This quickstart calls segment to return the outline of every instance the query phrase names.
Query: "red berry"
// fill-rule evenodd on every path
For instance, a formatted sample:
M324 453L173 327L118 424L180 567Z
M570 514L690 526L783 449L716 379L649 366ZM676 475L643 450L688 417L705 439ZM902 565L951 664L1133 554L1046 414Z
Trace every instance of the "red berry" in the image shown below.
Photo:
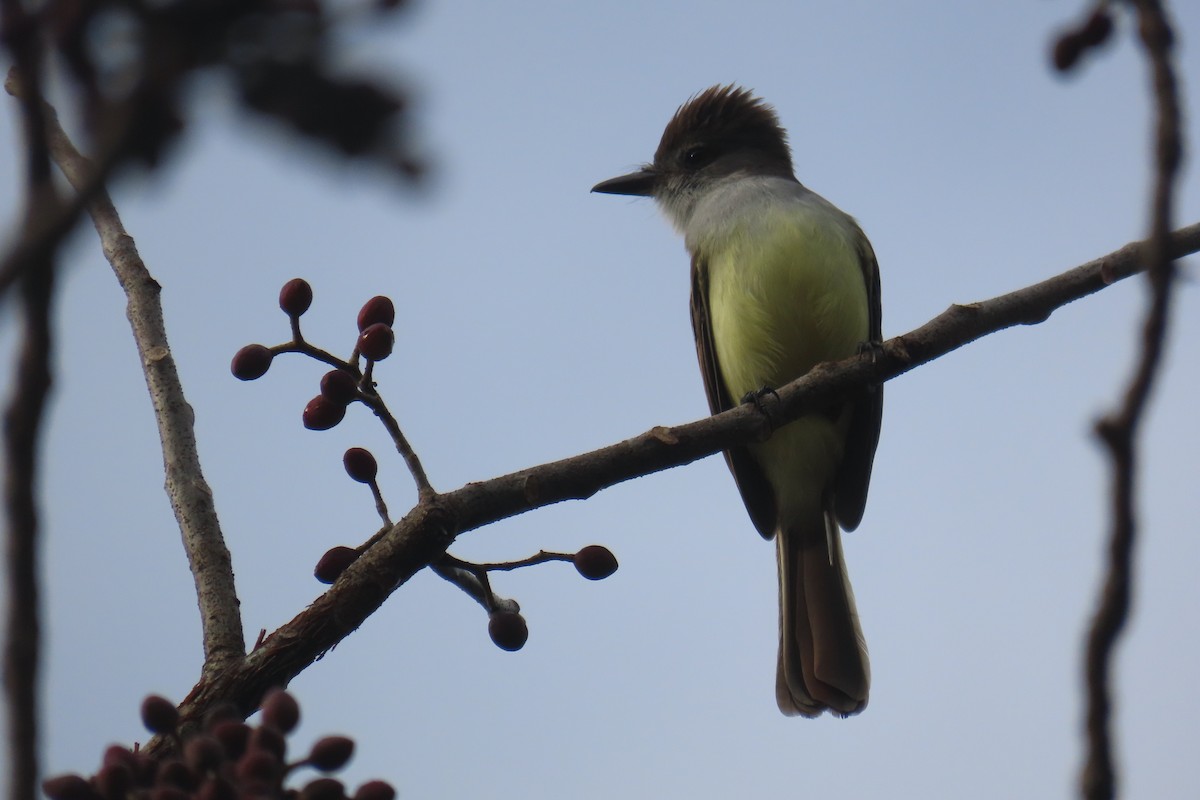
M69 774L48 778L42 782L42 790L50 800L95 800L100 797L87 781L79 775Z
M392 300L385 296L376 296L363 305L357 317L358 328L361 332L372 325L380 323L390 327L395 321L395 310Z
M149 796L149 800L190 800L189 793L176 787L168 785L159 785L153 787L150 791Z
M151 732L157 734L168 733L174 730L178 720L178 712L174 704L160 696L150 695L144 699L141 708L141 716L144 726Z
M223 777L214 775L207 779L196 795L196 800L238 800L239 795L231 783Z
M262 723L284 734L290 733L298 724L300 716L300 708L297 702L291 694L281 689L275 689L268 693L262 704Z
M273 782L281 776L283 769L283 764L274 754L264 750L249 750L238 762L236 768L236 775L242 782Z
M313 298L313 291L308 282L300 278L296 278L285 283L280 292L279 299L280 308L291 317L298 317L305 313L311 305Z
M337 546L326 552L319 561L314 571L314 575L319 582L327 584L333 584L343 571L359 557L359 552L353 548L342 546Z
M252 729L248 745L248 752L261 751L269 753L281 762L286 758L286 751L287 745L283 734L276 729L264 725Z
M1061 72L1065 72L1074 67L1083 51L1083 43L1081 37L1076 33L1072 32L1063 35L1055 42L1052 57L1055 68Z
M221 744L216 738L208 734L200 734L188 739L184 747L184 760L193 771L198 774L204 774L217 769L225 761L225 754Z
M345 470L352 479L361 483L369 484L375 481L378 467L376 460L372 453L364 448L352 447L345 452L343 460Z
M302 415L303 424L309 430L327 430L336 426L345 417L346 407L329 399L323 395L318 395L307 404Z
M395 340L394 333L391 327L383 323L374 323L363 330L358 339L357 349L364 357L373 361L381 361L391 354Z
M1106 8L1096 8L1079 32L1079 36L1083 44L1089 47L1095 47L1105 42L1113 31L1113 21Z
M270 349L260 344L250 344L237 351L231 363L231 372L237 378L244 381L250 381L261 377L268 371L273 359L273 355Z
M352 739L342 736L328 736L322 738L315 743L307 760L308 764L319 771L326 772L335 771L342 768L350 759L353 755L355 744Z
M590 580L601 580L613 574L618 569L618 563L613 553L605 547L600 545L590 545L583 548L575 554L573 562L578 572L584 577Z
M307 784L301 791L299 796L300 800L340 800L345 797L344 783L332 778L323 777L315 779Z
M134 773L128 766L118 763L114 763L103 766L93 779L94 786L105 800L124 800L134 781Z
M354 796L354 800L395 800L396 794L396 790L389 783L379 780L371 780L361 785L356 791Z
M240 758L245 751L250 734L250 728L242 721L228 720L215 724L211 730L212 735L220 742L228 760L234 760Z
M136 755L126 748L119 745L110 745L106 749L102 758L102 763L104 766L115 765L121 765L125 766L131 770L136 771L138 767L138 759Z
M183 761L176 759L170 759L161 763L155 777L156 784L173 786L180 789L189 791L195 787L197 782L195 776Z
M490 616L488 627L489 635L494 643L500 648L510 652L520 650L525 644L528 638L528 628L525 620L519 613L506 611L494 613Z
M323 376L320 383L320 390L321 394L334 402L347 405L358 397L357 379L350 373L343 370L332 370Z

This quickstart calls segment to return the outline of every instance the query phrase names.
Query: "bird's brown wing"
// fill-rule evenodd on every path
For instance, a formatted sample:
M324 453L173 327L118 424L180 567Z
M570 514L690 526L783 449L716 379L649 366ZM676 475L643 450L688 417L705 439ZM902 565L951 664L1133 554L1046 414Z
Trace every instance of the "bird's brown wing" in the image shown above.
M729 397L722 378L712 334L708 287L708 264L700 257L694 255L692 259L691 315L699 363L711 413L716 414L734 407L741 400ZM724 451L725 458L741 494L744 504L755 527L765 539L773 538L777 524L777 509L774 494L763 472L744 446Z
M851 399L852 415L845 445L843 460L835 479L834 501L836 517L842 528L849 531L854 530L861 521L865 507L874 456L880 433L883 402L883 385L865 387ZM869 314L869 347L882 343L881 324L881 295L878 262L866 236L860 232L858 249L860 262L867 291Z

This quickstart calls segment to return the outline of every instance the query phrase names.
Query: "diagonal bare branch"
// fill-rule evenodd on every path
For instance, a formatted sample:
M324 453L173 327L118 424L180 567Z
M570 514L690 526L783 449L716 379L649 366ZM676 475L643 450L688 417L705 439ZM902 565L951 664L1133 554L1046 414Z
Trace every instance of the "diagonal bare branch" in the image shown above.
M149 390L160 437L165 469L165 487L177 520L193 576L201 615L206 673L216 671L245 655L245 642L231 559L217 516L212 491L205 479L199 461L194 429L194 412L186 400L167 339L160 298L160 287L146 268L105 189L92 189L94 166L74 148L49 105L44 105L50 155L74 188L94 192L87 207L102 244L103 250L127 296L127 312Z
M565 500L586 498L617 483L691 462L727 448L759 439L770 433L767 418L754 404L749 404L685 425L655 428L639 436L601 449L469 485L419 503L346 570L333 586L297 616L270 635L251 653L219 674L201 679L181 706L184 723L195 723L218 702L234 702L246 714L253 712L267 688L284 685L358 627L398 588L418 571L438 560L457 536L499 520ZM1045 321L1054 310L1140 271L1146 245L1135 243L1048 280L984 302L954 306L915 330L886 342L875 354L822 365L778 391L779 405L771 416L780 425L864 384L886 381L984 336L1009 327ZM1174 233L1172 253L1178 255L1200 251L1199 223ZM147 748L151 754L169 748L170 742L154 740Z

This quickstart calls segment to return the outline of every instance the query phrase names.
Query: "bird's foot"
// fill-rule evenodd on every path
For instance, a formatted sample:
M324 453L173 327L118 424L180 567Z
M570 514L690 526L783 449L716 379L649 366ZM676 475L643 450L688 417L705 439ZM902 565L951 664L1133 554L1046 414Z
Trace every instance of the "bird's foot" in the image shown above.
M764 386L757 390L746 393L741 399L741 403L752 403L765 419L768 427L768 434L776 429L775 413L780 401L776 389L769 386Z
M857 350L857 355L868 355L871 363L876 363L883 351L883 341L864 341L859 343Z

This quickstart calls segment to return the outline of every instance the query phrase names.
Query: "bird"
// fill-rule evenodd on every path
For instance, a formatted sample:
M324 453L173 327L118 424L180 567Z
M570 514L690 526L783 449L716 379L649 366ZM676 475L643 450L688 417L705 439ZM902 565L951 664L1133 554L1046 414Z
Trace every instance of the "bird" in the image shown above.
M651 197L680 234L691 257L691 322L710 412L717 414L795 380L820 363L871 352L882 342L879 268L873 248L855 220L796 179L788 137L774 108L745 88L730 84L710 87L682 103L667 124L652 161L633 172L595 184L594 193ZM868 703L870 676L868 652L846 566L840 531L854 530L862 520L882 421L883 388L872 384L777 429L767 440L729 449L723 453L753 525L766 540L774 539L778 565L779 643L776 676L776 703L784 715L847 717L861 712Z

